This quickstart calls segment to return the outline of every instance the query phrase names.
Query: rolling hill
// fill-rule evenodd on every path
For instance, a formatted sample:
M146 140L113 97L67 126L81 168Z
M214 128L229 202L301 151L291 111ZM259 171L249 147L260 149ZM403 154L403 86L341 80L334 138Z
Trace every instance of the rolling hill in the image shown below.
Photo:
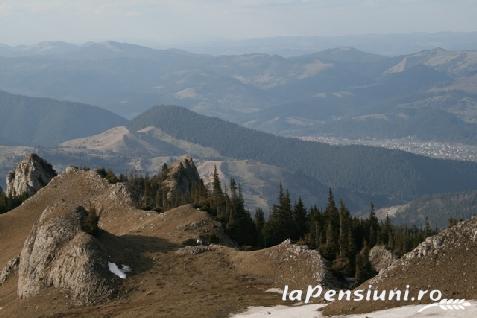
M97 107L84 104L54 100L49 98L41 98L16 95L0 91L0 144L5 145L20 145L27 146L32 145L53 146L63 141L75 138L88 136L125 123L125 119L115 114Z

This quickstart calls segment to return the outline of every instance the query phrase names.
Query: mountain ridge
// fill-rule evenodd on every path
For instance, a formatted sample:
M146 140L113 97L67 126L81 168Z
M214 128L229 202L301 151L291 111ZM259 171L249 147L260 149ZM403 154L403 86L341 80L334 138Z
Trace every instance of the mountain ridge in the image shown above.
M81 103L59 101L51 98L35 97L29 97L0 91L0 143L6 145L38 145L51 146L73 138L83 137L126 123L125 119L109 111L93 106Z

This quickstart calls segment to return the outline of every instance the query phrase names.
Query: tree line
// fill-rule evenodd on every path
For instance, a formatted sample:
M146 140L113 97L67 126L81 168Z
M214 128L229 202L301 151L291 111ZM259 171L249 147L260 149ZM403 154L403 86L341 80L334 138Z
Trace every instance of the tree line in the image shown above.
M26 194L18 197L14 197L12 198L7 196L0 188L0 214L7 212L21 205L21 203L27 199L29 197Z
M241 186L235 179L231 178L227 187L223 187L216 168L213 173L213 180L209 189L198 191L204 188L202 182L198 185L191 184L190 195L173 202L166 200L161 185L165 179L166 165L161 174L150 177L145 176L115 177L112 172L103 174L114 182L125 182L137 207L148 210L164 211L182 204L191 203L196 207L206 211L223 225L225 231L238 245L253 248L269 247L280 243L287 239L310 247L319 251L324 258L330 262L333 272L343 277L354 277L357 284L375 275L369 261L369 250L376 245L383 245L398 258L414 248L427 237L436 233L427 221L424 227L397 226L392 224L389 217L382 221L378 219L371 203L368 217L357 217L351 215L343 200L336 202L332 190L329 190L326 208L320 209L317 205L307 208L300 197L293 203L288 191L280 185L277 202L272 206L268 219L263 209L257 209L253 216L245 207Z

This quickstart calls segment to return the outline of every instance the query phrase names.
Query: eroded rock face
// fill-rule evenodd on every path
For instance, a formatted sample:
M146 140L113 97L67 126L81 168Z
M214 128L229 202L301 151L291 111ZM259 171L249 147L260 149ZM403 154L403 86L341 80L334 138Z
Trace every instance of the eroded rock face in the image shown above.
M191 196L194 188L204 187L197 169L191 157L186 156L175 162L167 169L165 180L162 185L166 192L167 200L180 202L182 198L187 198Z
M1 285L18 269L19 261L19 256L16 256L9 260L7 263L0 272L0 285Z
M30 196L49 183L52 178L56 176L56 172L48 162L35 154L31 154L18 164L14 171L9 173L6 179L6 195L9 197L18 197L26 194L26 195Z
M379 273L380 271L385 269L391 265L394 260L394 258L391 252L384 247L386 246L381 245L377 245L372 248L371 249L369 253L369 260L374 270Z
M91 223L98 222L82 206L72 210L68 210L61 206L55 206L46 208L33 228L25 243L20 255L18 286L18 295L22 298L37 295L44 288L52 286L63 290L70 295L77 304L90 304L106 300L116 292L117 280L108 269L107 253L97 238L91 234L95 232L95 225Z

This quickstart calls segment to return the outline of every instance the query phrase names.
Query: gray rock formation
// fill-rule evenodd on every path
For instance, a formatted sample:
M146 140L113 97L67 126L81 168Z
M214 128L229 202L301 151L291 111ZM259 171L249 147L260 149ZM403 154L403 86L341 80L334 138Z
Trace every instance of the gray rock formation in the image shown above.
M415 248L411 251L405 254L401 258L393 260L392 264L383 270L369 281L372 284L378 283L393 275L398 270L416 267L425 259L432 259L435 264L435 270L437 270L439 262L439 258L445 259L447 254L451 252L459 251L469 260L469 264L473 266L471 250L475 250L477 242L477 216L460 222L456 225L443 230L434 236L428 237ZM457 266L448 272L450 272L462 270ZM458 280L454 280L453 284Z
M191 157L186 156L176 161L167 169L165 179L162 185L163 189L165 189L166 197L168 201L179 201L174 203L179 203L183 199L191 197L193 189L199 190L199 187L205 188L195 165Z
M18 285L18 295L22 298L37 295L44 288L52 286L61 289L70 295L77 304L90 304L106 300L116 292L117 279L108 269L107 253L97 238L93 235L96 229L97 218L91 213L80 207L70 211L62 206L47 207L33 228L22 249L20 259Z
M19 261L19 256L16 256L9 260L2 270L0 272L0 285L1 285L6 282L7 279L18 269Z
M9 197L18 197L26 194L26 195L30 196L49 183L52 178L56 176L56 172L49 163L35 154L31 154L18 164L14 171L9 173L6 179L6 195Z
M379 273L382 270L390 266L394 260L394 258L393 254L382 245L377 245L372 248L371 249L369 253L369 260L374 270Z

